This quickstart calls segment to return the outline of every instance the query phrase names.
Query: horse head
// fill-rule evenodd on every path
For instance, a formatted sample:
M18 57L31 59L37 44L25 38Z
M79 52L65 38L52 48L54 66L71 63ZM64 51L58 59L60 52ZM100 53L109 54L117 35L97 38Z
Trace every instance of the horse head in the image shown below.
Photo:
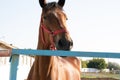
M56 3L57 2L46 3L46 1L44 0L39 0L40 5L42 8L41 22L41 26L44 31L44 34L50 35L48 37L47 35L47 39L46 41L50 42L48 43L53 45L51 46L53 46L58 50L70 50L72 48L73 44L73 42L71 38L67 29L67 27L66 23L67 17L63 10L63 5L64 7L65 0L60 0Z

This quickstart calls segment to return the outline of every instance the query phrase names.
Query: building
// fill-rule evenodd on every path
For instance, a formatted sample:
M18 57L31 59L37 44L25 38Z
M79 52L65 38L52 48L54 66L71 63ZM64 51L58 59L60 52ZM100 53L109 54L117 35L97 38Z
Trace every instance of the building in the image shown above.
M26 65L31 66L34 60L32 57L23 55L20 55L20 59L19 57L20 61L19 59L19 65ZM0 51L6 51L14 48L15 49L19 49L11 44L9 44L3 41L0 41ZM11 63L9 62L10 56L5 56L7 57L0 57L0 65L9 65ZM5 52L4 54L6 54Z
M2 51L7 50L5 51L9 50L7 49L18 48L16 47L11 44L9 44L3 41L0 41L0 51ZM5 56L7 57L0 57L0 65L5 65L9 64L9 58L11 57L7 56L9 57ZM5 54L6 54L6 53L5 52Z
M0 73L1 77L0 75L0 80L9 80L10 70L10 65L9 58L10 60L10 55L5 56L7 55L3 56L3 55L7 53L9 53L5 51L9 51L9 50L14 48L15 49L19 49L11 44L9 44L3 41L0 41ZM17 73L17 80L22 80L26 79L30 69L34 60L34 58L29 56L21 55L19 57L19 63ZM1 55L2 53L2 57ZM23 73L24 71L24 75Z

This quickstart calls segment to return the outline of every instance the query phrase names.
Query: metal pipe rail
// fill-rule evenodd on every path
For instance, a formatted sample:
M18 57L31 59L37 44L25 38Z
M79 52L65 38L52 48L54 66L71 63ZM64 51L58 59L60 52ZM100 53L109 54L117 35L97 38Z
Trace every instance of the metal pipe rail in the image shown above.
M107 58L120 58L120 53L116 53L115 51L115 53L111 52L91 52L77 51L59 51L45 50L37 50L23 49L13 49L8 51L9 55L11 55L11 60L10 58L11 63L10 72L10 78L8 79L12 80L16 80L17 78L17 67L19 63L19 55L33 55L31 56L35 55L42 56L40 55L45 56L70 56L85 57L92 57ZM3 55L3 52L2 53Z
M12 55L15 54L21 55L19 54L26 55L35 55L50 56L70 56L85 57L94 57L109 58L120 58L120 53L114 52L115 53L111 52L92 52L78 51L61 51L63 50L59 51L61 50L57 51L59 50L54 51L50 50L37 50L23 49L13 49L12 51Z

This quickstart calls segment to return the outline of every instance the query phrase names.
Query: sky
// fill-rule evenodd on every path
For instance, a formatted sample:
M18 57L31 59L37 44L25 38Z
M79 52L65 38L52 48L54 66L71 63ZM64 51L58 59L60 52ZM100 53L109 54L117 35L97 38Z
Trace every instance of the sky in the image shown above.
M73 49L71 50L76 51L90 51L109 52L120 52L120 5L120 0L66 0L65 7L64 5L64 10L67 15L68 19L67 23L69 31L74 43ZM0 40L1 40L23 49L25 48L27 49L31 48L32 49L36 49L37 45L38 37L38 31L40 20L41 12L41 8L39 4L38 0L1 0L0 3ZM57 0L47 0L47 2L55 1L59 1Z

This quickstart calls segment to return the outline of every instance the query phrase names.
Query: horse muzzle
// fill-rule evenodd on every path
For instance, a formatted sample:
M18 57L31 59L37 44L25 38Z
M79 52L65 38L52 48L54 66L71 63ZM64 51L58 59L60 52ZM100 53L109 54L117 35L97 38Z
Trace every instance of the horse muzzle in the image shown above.
M58 41L56 45L57 50L71 50L73 46L73 41L72 40L68 40L63 38L63 39L58 40Z

